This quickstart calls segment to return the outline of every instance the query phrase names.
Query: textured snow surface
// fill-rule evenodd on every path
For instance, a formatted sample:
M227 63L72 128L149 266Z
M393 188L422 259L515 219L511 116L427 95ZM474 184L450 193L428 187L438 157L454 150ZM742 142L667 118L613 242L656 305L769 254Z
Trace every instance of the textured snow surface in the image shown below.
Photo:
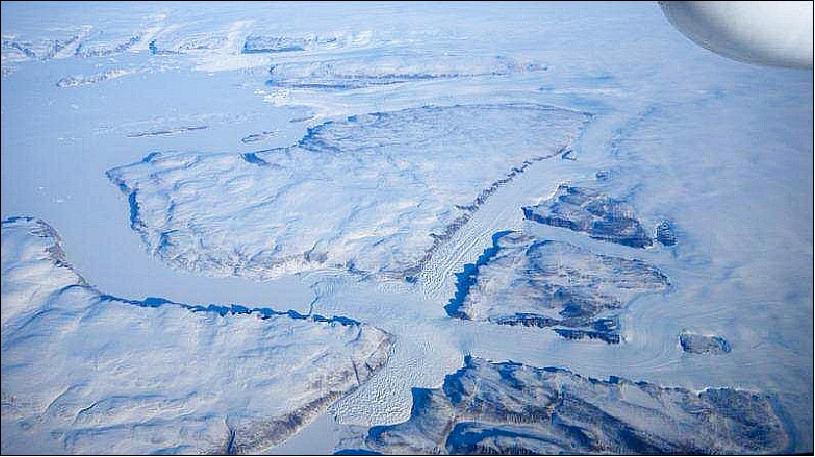
M327 35L317 35L313 33L292 36L255 32L246 37L241 53L280 53L319 50L323 51L350 48L364 47L371 42L371 31L362 31L357 33L339 33Z
M683 351L694 354L719 354L731 352L731 347L725 338L717 335L709 335L701 334L686 330L684 330L679 334L680 341Z
M111 79L115 79L129 75L132 71L121 69L114 69L103 72L85 76L86 75L68 76L61 79L55 84L60 87L73 87L94 84Z
M176 434L180 412L151 416L155 395L182 403L190 427L213 439L211 449L304 454L363 449L369 428L410 423L416 389L439 389L467 357L565 369L586 379L626 378L697 394L706 387L747 390L770 402L773 410L749 430L766 432L782 422L786 438L764 441L765 451L812 453L813 393L812 73L742 64L700 49L669 25L656 2L346 3L110 3L2 2L2 168L2 219L32 215L3 225L3 394L17 369L30 374L35 409L9 417L3 397L2 449L65 451L65 437L89 426L74 422L77 410L110 410L112 429L93 426L93 449L118 449L124 433L182 453L194 434ZM625 441L612 430L645 431L678 446L676 419L705 438L738 430L733 421L713 435L672 413L649 430L631 405L632 386L606 388L591 403L610 413L617 397L623 412L585 426L634 453L648 451L653 441ZM180 378L132 391L110 381L118 368L139 367L142 378L165 373L171 363ZM391 338L386 363L369 375L356 357L375 357L376 327ZM339 399L307 387L310 375L336 376ZM484 438L507 450L525 438L484 432ZM82 380L91 390L68 391L73 410L54 400L71 384ZM456 449L470 449L479 439L462 431ZM65 242L48 252L56 235L39 221L51 223ZM473 314L470 320L450 316L451 304ZM512 385L495 384L496 399L512 394ZM324 354L317 371L298 363ZM715 419L725 410L699 397ZM189 359L200 367L194 377L182 370ZM366 330L370 338L353 342L353 328ZM275 354L267 353L266 332L274 333ZM738 449L727 442L706 452ZM277 331L286 326L299 330L285 337ZM558 443L585 443L571 435Z
M376 56L372 58L360 58L329 60L317 62L293 62L273 65L270 70L271 77L266 84L272 86L330 89L344 89L364 87L374 85L384 85L424 80L441 79L469 78L483 76L506 76L528 72L546 71L547 67L537 62L523 61L510 57L502 56L471 58L460 56L433 56L396 55L398 56Z
M498 236L489 256L482 256L483 263L473 267L469 274L463 274L459 283L459 295L447 305L449 314L467 320L487 321L495 324L552 327L562 335L577 338L586 336L603 339L611 343L619 342L616 313L641 292L665 290L669 280L654 266L640 260L598 255L564 242L551 240L538 240L528 234L509 232Z
M3 333L8 322L12 328L14 322L25 322L31 314L37 312L40 304L47 300L54 291L70 286L85 283L83 279L69 268L59 242L58 234L46 223L29 217L15 217L3 222L2 231L2 319Z
M482 359L468 357L462 369L446 378L442 387L437 389L414 389L414 410L409 421L401 425L371 428L364 443L372 450L385 453L406 454L556 454L560 453L669 454L773 453L784 451L788 438L768 399L754 392L731 388L708 388L697 392L611 377L606 381L584 377L565 369L553 367L538 368L513 362L491 363Z
M2 452L135 453L256 453L272 447L300 429L342 395L356 388L387 362L392 337L377 329L345 319L331 319L240 307L193 307L155 298L142 301L123 300L104 295L85 283L66 263L56 234L46 223L25 217L3 222L2 369Z
M585 113L531 104L428 107L358 115L313 126L296 146L240 154L154 153L136 163L112 169L107 174L129 199L131 227L142 235L152 253L178 267L217 276L236 275L260 279L318 269L339 269L356 272L404 275L419 269L434 245L448 237L469 219L496 188L510 181L523 165L554 155L566 148L590 117Z
M540 205L524 208L525 217L539 223L586 233L593 238L605 240L632 247L643 248L651 246L654 242L641 225L632 207L624 202L593 190L580 187L561 185L552 198Z

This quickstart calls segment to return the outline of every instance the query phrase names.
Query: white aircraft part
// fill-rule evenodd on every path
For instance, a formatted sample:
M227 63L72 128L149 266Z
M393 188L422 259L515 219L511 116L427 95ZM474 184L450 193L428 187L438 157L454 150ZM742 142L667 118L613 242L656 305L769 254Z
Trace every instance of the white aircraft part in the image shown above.
M697 44L720 55L744 62L800 68L813 68L813 3L804 1L759 1L753 2L719 1L708 2L698 1L668 1L659 3L664 13L672 25Z

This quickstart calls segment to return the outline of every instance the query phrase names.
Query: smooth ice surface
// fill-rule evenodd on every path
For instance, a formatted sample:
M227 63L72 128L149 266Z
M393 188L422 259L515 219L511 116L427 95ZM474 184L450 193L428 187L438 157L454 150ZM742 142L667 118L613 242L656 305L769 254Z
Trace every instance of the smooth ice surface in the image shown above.
M368 428L403 423L411 418L414 388L437 388L462 366L465 355L537 366L562 366L583 377L607 379L611 376L697 391L708 386L748 389L770 399L794 452L812 453L812 261L812 75L806 72L741 64L698 48L670 26L656 3L376 3L292 5L280 3L56 3L2 2L1 168L2 218L29 214L54 226L63 238L64 255L93 288L131 302L108 301L106 306L164 316L174 304L242 304L251 309L293 310L298 315L345 316L393 335L392 355L381 369L275 450L306 453L361 448ZM639 295L616 316L620 345L589 338L569 339L544 329L451 318L444 308L457 294L460 275L494 245L494 235L508 231L568 244L596 256L641 260L659 270L671 282L667 290ZM651 242L648 248L633 247L525 219L522 208L544 208L561 185L591 190L625 204ZM592 114L561 152L551 140L572 135L518 115L514 124L463 107L493 107L509 111L518 106L551 107L553 112ZM11 288L3 271L3 293L16 297L17 311L2 319L4 328L29 313L43 281L56 271L46 265ZM130 199L105 174L116 168L144 190L146 230L133 231ZM679 336L683 330L725 337L732 351L717 355L684 353ZM305 200L270 211L252 207L285 182L311 186ZM210 205L186 202L175 223L163 198L196 189ZM210 314L181 307L177 315L240 321L254 316L206 305ZM294 260L271 274L258 267L280 259L251 255L283 245ZM414 178L398 174L400 163L435 167L415 180L430 189L404 188ZM164 227L176 228L177 246L162 248L176 257L156 255ZM338 151L299 147L317 129ZM372 239L392 232L407 241L377 250ZM430 206L395 211L410 220L389 216L403 198ZM493 144L529 147L487 152L477 146L489 137ZM280 170L269 164L285 160L286 150L301 162ZM163 167L192 161L199 175ZM258 231L287 225L290 208L296 230ZM3 426L3 443L17 429ZM317 238L325 241L304 260ZM434 118L428 109L450 110ZM169 323L188 330L189 321ZM417 148L398 145L402 137Z
M233 306L231 310L188 306L154 298L141 302L107 297L89 285L66 263L56 233L44 222L25 217L3 222L2 369L2 449L4 453L257 453L278 444L327 408L335 399L359 386L387 361L391 342L388 333L348 320L320 318Z

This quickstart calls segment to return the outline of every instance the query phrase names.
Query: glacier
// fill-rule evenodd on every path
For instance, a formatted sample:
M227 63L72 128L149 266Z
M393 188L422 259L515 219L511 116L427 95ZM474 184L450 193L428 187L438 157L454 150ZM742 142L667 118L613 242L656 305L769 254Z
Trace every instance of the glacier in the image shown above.
M2 339L2 452L229 452L311 454L391 452L396 449L448 452L591 452L811 453L813 448L812 74L729 61L696 46L670 26L656 3L318 3L294 6L282 3L53 3L3 2L1 59ZM457 379L486 387L494 400L479 417L458 421L450 416ZM556 392L559 386L596 408L585 414L569 406L538 414L523 404L544 402L518 386L521 379ZM438 436L411 427L439 422L453 427ZM138 386L112 379L135 368ZM677 429L701 437L691 444Z

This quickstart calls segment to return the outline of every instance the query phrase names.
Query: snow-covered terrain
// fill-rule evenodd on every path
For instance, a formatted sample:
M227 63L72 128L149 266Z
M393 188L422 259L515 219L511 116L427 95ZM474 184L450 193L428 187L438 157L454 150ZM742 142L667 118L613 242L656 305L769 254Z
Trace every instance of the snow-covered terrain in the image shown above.
M524 62L517 59L500 55L476 58L468 58L464 56L406 55L389 55L364 58L355 58L331 60L316 62L289 62L273 65L270 69L270 78L266 85L273 87L289 87L331 89L346 89L364 87L375 85L385 85L425 80L471 78L491 76L506 76L527 72L546 71L546 66L536 62Z
M633 209L626 203L596 191L580 187L561 185L553 197L540 205L522 208L527 219L544 224L587 233L593 238L606 240L627 246L638 248L650 247L654 242L639 222Z
M716 354L729 353L731 350L730 346L726 339L717 335L707 335L695 333L684 329L679 336L681 345L683 350L688 353L699 354Z
M121 299L99 293L67 264L57 234L43 221L22 217L2 222L3 317L2 338L2 451L7 452L100 454L105 453L258 453L278 444L328 407L334 400L359 386L386 363L392 342L389 334L346 318L334 318L237 306L191 306L154 298L142 301Z
M612 376L606 381L584 377L556 367L538 368L511 362L493 363L469 357L461 370L447 377L441 389L415 389L413 412L409 421L400 425L371 428L364 444L374 451L392 454L469 454L510 455L593 454L698 454L763 453L784 452L788 441L785 431L767 399L753 392L730 388L707 388L697 392L632 381Z
M522 233L505 232L496 235L494 246L483 255L475 265L465 266L465 272L460 276L457 294L446 306L448 313L461 319L486 321L500 325L518 325L540 327L552 327L560 335L577 339L585 337L602 339L609 343L619 343L617 312L635 297L643 292L664 290L669 284L668 279L653 266L639 260L597 255L564 242L549 240L538 240Z
M2 3L2 304L2 447L4 452L187 451L322 453L358 449L394 451L377 433L450 418L445 386L461 375L494 393L493 412L538 401L500 373L525 372L543 386L556 382L595 407L590 426L611 448L629 452L675 449L705 452L812 452L813 446L813 219L812 74L734 62L699 48L670 26L656 3L313 3ZM600 449L523 409L490 424L460 425L429 448L450 451L543 449L542 433L556 446ZM441 409L416 411L417 393L430 393ZM411 431L404 442L411 447L427 437ZM676 435L678 429L701 437L696 444ZM716 421L718 429L702 422L700 413ZM656 397L666 401L637 413Z
M30 314L38 311L40 304L47 300L54 291L69 286L86 283L83 279L67 266L67 261L59 243L58 234L44 222L24 217L14 217L3 223L2 251L3 255L2 270L2 325L5 330L6 323L21 319L25 321Z
M567 147L589 118L583 113L537 105L511 104L416 108L398 111L356 115L312 127L296 146L237 154L153 153L138 162L109 170L108 175L128 199L131 227L142 235L151 252L178 267L215 276L236 275L262 279L327 267L357 273L380 273L402 276L419 270L433 248L451 236L494 192L523 170L518 168L554 156Z

